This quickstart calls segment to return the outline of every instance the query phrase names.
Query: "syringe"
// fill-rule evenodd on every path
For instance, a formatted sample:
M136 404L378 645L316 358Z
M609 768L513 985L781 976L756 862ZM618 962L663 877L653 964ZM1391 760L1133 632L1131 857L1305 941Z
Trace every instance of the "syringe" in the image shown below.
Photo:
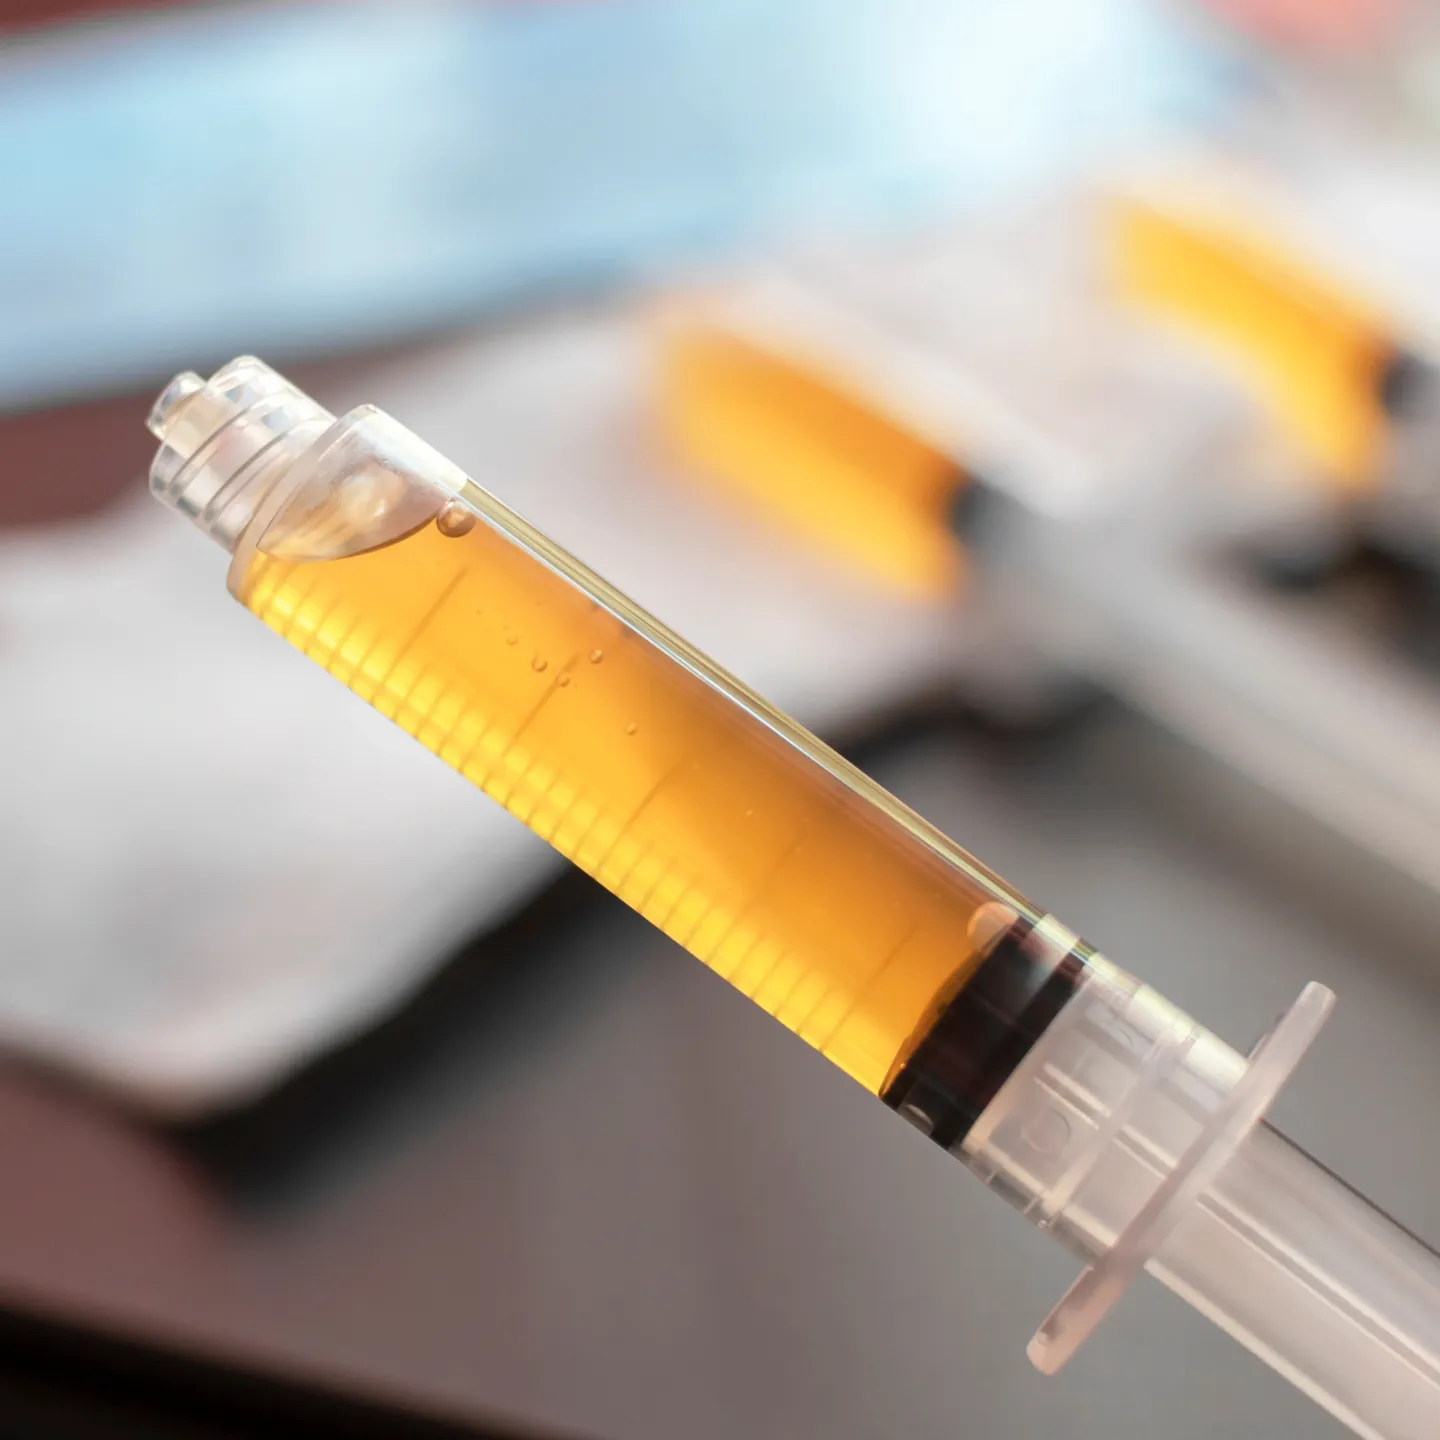
M259 361L242 357L210 377L181 374L158 399L148 424L162 444L150 472L154 491L232 553L229 588L247 607L957 1158L1088 1264L1032 1342L1031 1357L1048 1373L1060 1368L1142 1267L1149 1270L1364 1436L1416 1440L1440 1430L1440 1259L1261 1121L1265 1110L1323 1022L1333 997L1312 985L1246 1059L1087 945L784 715L780 714L501 504L402 425L370 406L337 419Z

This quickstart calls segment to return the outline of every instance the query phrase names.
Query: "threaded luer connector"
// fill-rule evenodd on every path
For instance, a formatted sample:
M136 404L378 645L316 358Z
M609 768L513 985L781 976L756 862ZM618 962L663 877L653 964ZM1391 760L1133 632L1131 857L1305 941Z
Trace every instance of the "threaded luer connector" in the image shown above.
M192 372L181 373L165 388L148 417L148 428L162 443L150 470L151 490L163 501L191 518L205 532L230 552L274 483L294 459L334 423L334 416L254 357L240 357L216 372L208 382Z

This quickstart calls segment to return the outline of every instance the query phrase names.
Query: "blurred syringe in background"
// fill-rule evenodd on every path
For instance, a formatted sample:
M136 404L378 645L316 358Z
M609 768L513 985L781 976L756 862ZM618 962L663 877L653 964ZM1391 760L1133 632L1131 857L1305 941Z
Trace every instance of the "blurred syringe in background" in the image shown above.
M1068 191L964 225L930 227L906 242L815 246L660 317L656 407L675 456L810 547L824 550L886 589L953 598L955 686L976 706L1003 717L1053 712L1086 686L1112 692L1435 893L1440 891L1440 769L1434 762L1440 687L1352 621L1259 582L1263 574L1314 566L1344 548L1360 514L1396 510L1412 476L1435 474L1440 434L1423 423L1433 373L1414 351L1336 298L1323 310L1286 270L1243 284L1232 244L1204 255L1199 237L1118 185ZM1127 304L1165 279L1212 328L1250 326L1298 423L1285 424L1242 369L1156 317L1162 300ZM1391 418L1384 397L1409 383L1411 407ZM1428 531L1414 522L1400 528L1419 547Z

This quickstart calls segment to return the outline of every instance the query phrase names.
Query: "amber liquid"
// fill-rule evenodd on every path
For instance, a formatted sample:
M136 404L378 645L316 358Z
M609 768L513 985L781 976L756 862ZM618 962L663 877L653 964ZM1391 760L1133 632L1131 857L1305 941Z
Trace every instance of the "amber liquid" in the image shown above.
M345 559L296 562L256 553L236 588L243 602L266 623L427 746L598 881L873 1092L880 1093L898 1059L977 964L979 951L1008 918L1035 914L1017 895L799 727L775 713L476 488L459 526L451 512L396 543Z

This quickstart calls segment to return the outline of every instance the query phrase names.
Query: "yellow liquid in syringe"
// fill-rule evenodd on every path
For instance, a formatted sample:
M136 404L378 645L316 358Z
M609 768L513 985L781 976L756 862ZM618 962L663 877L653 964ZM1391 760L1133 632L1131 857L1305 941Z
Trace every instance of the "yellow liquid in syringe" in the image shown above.
M1005 887L866 779L759 701L740 705L668 647L665 633L650 639L499 530L454 507L398 542L350 558L296 563L257 553L236 587L241 600L265 622L413 735L616 895L876 1094L898 1057L968 975L995 926L995 893ZM1034 914L1014 895L1016 913Z

